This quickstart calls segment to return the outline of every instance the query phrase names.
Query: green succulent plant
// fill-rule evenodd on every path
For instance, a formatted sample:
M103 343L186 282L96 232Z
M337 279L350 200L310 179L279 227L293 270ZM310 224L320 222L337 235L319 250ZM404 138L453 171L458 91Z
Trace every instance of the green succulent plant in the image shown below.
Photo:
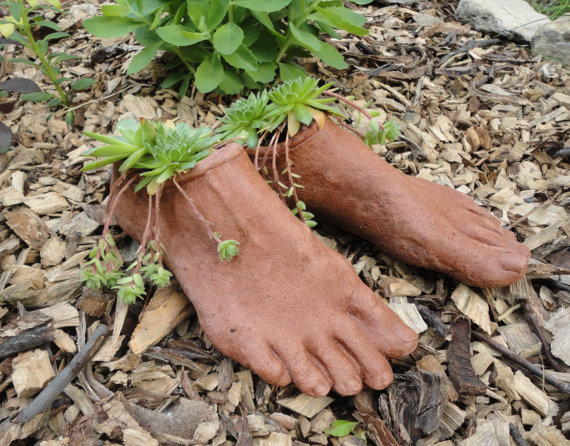
M90 254L90 260L84 266L82 277L87 287L94 288L106 287L117 290L118 297L129 304L146 295L145 280L158 288L170 284L172 275L162 264L164 248L159 239L158 216L151 218L154 208L159 209L162 186L166 181L171 180L204 225L210 238L217 242L217 251L221 261L228 261L239 254L238 248L239 242L232 240L222 240L220 236L210 228L209 224L196 207L191 199L176 181L176 175L193 168L211 153L221 137L208 128L193 128L184 123L177 124L146 121L127 120L117 123L118 136L112 136L86 132L86 135L107 145L88 150L84 155L103 158L84 167L85 171L120 162L119 172L124 173L114 184L106 211L105 226L102 238L97 247ZM114 242L108 231L116 199L136 178L141 179L135 188L135 193L145 187L149 197L147 223L138 257L125 271L121 271L122 263L118 259ZM135 174L124 184L119 185L132 170ZM153 238L149 240L151 233Z
M225 116L219 119L223 124L219 129L219 133L222 140L227 140L237 138L244 140L250 148L255 148L259 141L259 131L268 127L269 123L268 119L268 115L273 107L269 105L269 97L266 90L256 94L252 93L246 98L242 98L235 101L225 111Z
M294 136L298 131L301 124L309 126L314 118L321 127L324 123L324 112L339 116L343 116L338 108L328 105L335 100L330 97L320 97L322 93L330 89L333 84L329 83L318 88L319 81L311 77L300 77L292 80L286 81L267 92L273 106L269 113L268 117L270 125L270 130L275 130L287 117L288 121L287 124L289 135Z
M92 149L84 154L104 158L84 167L83 171L98 168L102 166L124 160L119 169L120 173L130 169L140 169L139 175L143 178L136 187L136 192L146 186L148 194L153 195L163 183L178 173L186 171L196 166L198 162L205 158L212 152L212 148L220 139L220 135L214 135L212 130L206 127L192 128L185 123L177 124L147 121L125 120L117 124L117 129L121 135L116 137L88 132L85 135L109 145Z

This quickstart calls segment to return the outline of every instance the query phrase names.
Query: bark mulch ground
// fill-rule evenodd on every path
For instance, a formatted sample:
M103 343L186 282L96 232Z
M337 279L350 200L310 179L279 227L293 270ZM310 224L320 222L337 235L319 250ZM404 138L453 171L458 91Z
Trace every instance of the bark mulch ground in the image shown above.
M115 296L83 290L79 271L102 229L109 171L79 172L87 161L80 155L94 144L81 131L111 133L118 119L176 119L196 125L212 125L220 114L227 99L195 92L179 100L176 91L159 89L161 66L158 62L136 76L126 76L126 67L139 48L130 37L111 41L91 38L81 26L82 14L94 5L69 1L73 14L56 18L73 36L56 44L83 60L67 64L63 72L94 77L99 83L75 96L75 121L72 127L63 122L63 111L52 112L46 105L1 99L12 111L2 117L15 134L14 150L0 157L0 444L83 445L116 444L364 445L390 446L395 445L569 445L570 423L570 329L569 168L570 79L567 69L531 53L528 47L482 35L453 20L455 2L433 0L412 5L363 7L370 29L369 37L348 37L336 43L352 67L343 73L309 60L305 69L380 112L382 120L395 116L402 125L402 140L372 149L403 172L453 187L474 197L533 251L527 277L505 289L472 289L439 274L405 265L358 238L321 224L315 234L351 261L361 278L420 334L419 348L407 359L394 361L395 383L384 392L365 390L355 397L308 398L294 387L274 388L215 350L202 333L191 305L175 285L152 293L149 301L128 307L115 303ZM3 80L11 76L29 77L45 87L43 75L28 65L6 64ZM335 420L357 421L350 435L338 438L325 432ZM138 246L114 226L124 260L132 260ZM37 395L47 385L57 398L48 408ZM17 57L19 52L10 46L4 56Z

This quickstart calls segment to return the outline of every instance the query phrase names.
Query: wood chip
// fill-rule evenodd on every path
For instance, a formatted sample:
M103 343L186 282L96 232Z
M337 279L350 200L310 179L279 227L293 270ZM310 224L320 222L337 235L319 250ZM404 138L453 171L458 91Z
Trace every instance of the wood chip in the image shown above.
M49 229L36 213L31 210L23 207L22 209L12 212L6 214L6 222L11 229L29 246L35 249L40 249L49 237Z
M177 284L167 287L161 288L153 295L136 328L132 335L129 346L135 354L139 354L145 351L149 347L154 345L170 332L182 321L194 313L193 307L186 296L179 288Z
M12 362L13 373L12 374L12 381L17 394L21 398L28 398L34 395L44 388L45 386L55 375L49 356L46 350L36 349L18 355Z
M550 331L553 335L551 346L551 353L555 356L564 361L568 365L570 365L570 308L564 308L566 309L561 309L556 313L544 324L544 328Z
M482 299L479 295L466 285L460 284L453 292L451 295L451 299L455 302L457 308L471 320L487 333L492 334L493 330L490 319L489 312L489 307L486 301Z
M539 412L543 416L551 415L552 416L556 415L558 411L557 405L540 389L533 384L528 377L527 377L520 371L516 371L513 383L517 392L528 404Z
M33 196L29 196L24 199L24 203L32 209L36 213L40 215L49 215L69 209L69 203L63 196L55 192L49 192L47 193Z
M40 254L42 265L46 267L57 265L62 261L65 256L66 252L67 244L58 237L56 236L51 236L47 241L40 249Z
M326 396L318 398L311 397L305 394L301 394L297 396L283 399L277 401L278 404L304 416L310 419L334 401L332 398Z

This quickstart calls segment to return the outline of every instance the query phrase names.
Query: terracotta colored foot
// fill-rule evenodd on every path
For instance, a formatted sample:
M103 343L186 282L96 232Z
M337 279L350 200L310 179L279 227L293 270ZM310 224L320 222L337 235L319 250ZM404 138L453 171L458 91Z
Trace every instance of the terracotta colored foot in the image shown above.
M289 142L292 171L302 177L299 181L306 187L298 190L299 198L306 203L308 210L316 214L318 220L333 223L372 242L390 254L411 264L439 271L457 278L465 284L482 287L500 287L515 282L525 274L530 252L523 244L517 242L514 234L502 228L498 219L477 205L470 197L445 186L405 175L391 166L376 155L355 136L342 129L328 119L321 131L314 125L303 130ZM280 172L285 168L284 148L282 144L278 149L279 157L278 168Z
M377 296L362 283L347 260L329 249L314 237L308 228L294 217L256 172L240 145L229 144L208 157L189 173L177 177L178 182L215 231L219 231L225 239L239 240L239 255L229 262L220 261L216 252L216 243L209 239L204 227L180 192L170 183L166 184L160 202L160 223L161 239L165 246L167 263L195 307L201 324L208 337L219 350L254 371L269 383L286 386L292 379L303 392L313 396L324 396L332 388L342 395L356 394L364 383L375 389L385 388L393 379L387 358L405 356L415 349L417 337ZM121 227L134 238L141 240L148 200L144 191L134 194L131 189L121 196L115 216Z

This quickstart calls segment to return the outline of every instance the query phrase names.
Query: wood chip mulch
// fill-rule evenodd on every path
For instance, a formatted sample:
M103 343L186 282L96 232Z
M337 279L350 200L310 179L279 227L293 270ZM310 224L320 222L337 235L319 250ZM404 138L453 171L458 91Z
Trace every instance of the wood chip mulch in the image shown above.
M347 399L334 394L316 399L302 394L293 386L276 389L220 353L204 337L190 303L175 285L155 292L147 302L125 307L111 294L99 294L82 288L79 271L102 229L109 174L106 168L85 174L79 171L88 161L80 155L95 144L81 132L112 133L117 120L128 118L171 119L213 126L226 101L214 94L205 96L194 91L179 101L175 90L160 90L161 67L158 62L135 76L126 76L127 65L140 48L130 37L110 41L90 37L80 24L94 4L67 2L73 13L56 18L72 36L55 44L83 59L65 66L64 74L91 76L99 81L92 89L75 95L75 125L67 126L62 111L51 112L45 104L24 103L12 98L0 99L13 110L2 118L15 134L14 148L0 159L0 443L55 445L147 444L364 445L390 446L401 445L570 445L570 312L569 183L570 75L565 68L531 53L527 47L481 34L453 20L454 2L434 0L411 5L363 7L370 29L369 36L335 41L352 68L342 73L308 60L305 69L380 112L382 120L395 116L401 124L404 139L373 150L403 172L453 187L474 197L533 251L527 277L505 289L472 289L445 276L405 265L356 237L323 225L316 228L319 238L351 260L360 277L420 334L420 345L409 358L393 362L395 382L383 392L367 390ZM5 77L28 77L48 89L40 72L27 65L5 64ZM338 438L325 433L335 419L360 422L349 436ZM128 262L136 253L137 245L114 226L123 258ZM38 392L60 386L54 402L44 408ZM8 46L6 58L18 57L18 50Z

